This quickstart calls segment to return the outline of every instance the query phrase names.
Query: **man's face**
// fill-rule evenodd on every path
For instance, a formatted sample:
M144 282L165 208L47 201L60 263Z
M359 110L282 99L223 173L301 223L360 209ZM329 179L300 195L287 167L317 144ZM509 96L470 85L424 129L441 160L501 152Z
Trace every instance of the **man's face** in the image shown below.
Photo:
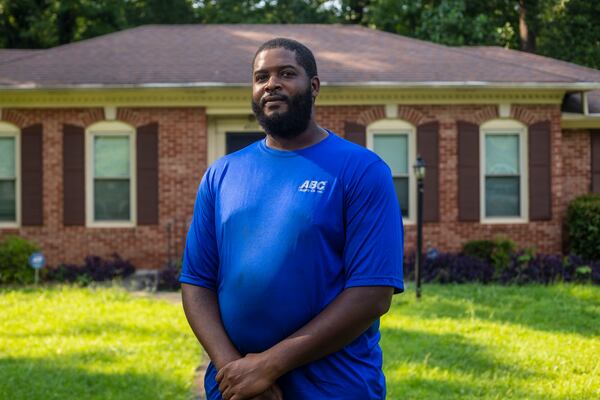
M318 93L318 85L308 78L303 67L298 64L294 52L283 48L266 49L258 54L255 60L253 68L253 84L252 109L258 121L268 134L288 139L295 137L306 130L312 114L313 97Z

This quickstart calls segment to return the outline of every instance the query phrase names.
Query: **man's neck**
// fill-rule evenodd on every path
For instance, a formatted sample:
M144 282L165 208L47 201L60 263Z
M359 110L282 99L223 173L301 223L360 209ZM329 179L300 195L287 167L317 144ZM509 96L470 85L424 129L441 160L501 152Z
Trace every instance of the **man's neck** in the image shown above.
M328 135L327 131L317 125L313 118L311 119L306 130L300 134L292 138L284 138L277 136L267 134L266 143L268 147L279 150L284 150L289 151L298 150L309 147L325 139Z

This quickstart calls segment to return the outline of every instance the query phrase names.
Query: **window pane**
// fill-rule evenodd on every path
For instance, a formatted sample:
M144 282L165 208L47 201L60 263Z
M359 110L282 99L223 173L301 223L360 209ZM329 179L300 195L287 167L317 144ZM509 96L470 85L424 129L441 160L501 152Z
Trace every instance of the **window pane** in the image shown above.
M519 174L519 137L517 134L513 135L496 135L489 134L485 136L486 175L515 175Z
M129 177L129 154L130 156L129 147L130 145L128 136L95 136L94 141L94 177Z
M15 137L0 137L0 178L11 178L15 177Z
M96 221L111 220L111 221L118 220L130 221L130 180L109 180L103 179L94 181L94 217Z
M408 181L409 183L408 177L400 177L402 178L394 177L393 180L398 200L399 201L402 214L403 217L408 217L409 197L409 188Z
M16 201L15 180L0 180L0 222L12 222L16 221Z
M393 174L408 174L408 135L404 134L392 135L379 135L375 134L373 137L373 150L385 161L392 171Z
M487 217L520 217L520 177L486 177L485 184L486 214Z

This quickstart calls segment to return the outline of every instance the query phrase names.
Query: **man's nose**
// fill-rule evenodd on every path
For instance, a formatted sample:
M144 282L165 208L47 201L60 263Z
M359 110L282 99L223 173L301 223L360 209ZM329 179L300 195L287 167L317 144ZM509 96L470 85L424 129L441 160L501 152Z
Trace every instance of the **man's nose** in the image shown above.
M272 92L280 89L281 87L280 81L278 75L274 74L269 77L269 78L265 87L266 92Z

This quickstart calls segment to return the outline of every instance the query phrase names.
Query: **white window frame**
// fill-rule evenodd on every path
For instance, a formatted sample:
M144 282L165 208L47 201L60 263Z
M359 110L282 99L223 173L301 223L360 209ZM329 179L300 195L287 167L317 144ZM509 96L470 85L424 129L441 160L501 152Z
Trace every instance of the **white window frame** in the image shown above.
M239 116L228 117L222 116L210 116L208 124L207 153L208 159L208 165L212 164L218 159L224 156L226 151L226 136L227 132L253 132L264 131L255 119L248 116L243 117Z
M102 121L89 126L86 130L85 138L86 158L86 226L92 228L128 228L137 226L137 178L136 173L137 169L136 150L136 131L134 127L125 123L118 121ZM112 221L94 221L94 138L97 136L129 136L130 146L130 221L124 221L116 220Z
M6 221L0 221L0 228L19 228L21 225L21 140L20 129L14 125L6 122L0 121L0 137L11 137L15 138L15 199L16 203L15 208L15 221L8 222Z
M528 133L527 126L515 120L509 119L496 119L486 122L480 126L480 138L479 136L480 149L480 221L485 224L516 224L529 222L529 216L528 163ZM485 206L485 175L486 171L485 140L487 134L492 134L497 135L502 134L511 135L518 134L519 138L520 186L520 217L487 217Z
M409 193L408 216L403 218L404 225L412 225L416 223L416 204L417 198L416 194L417 190L413 166L416 160L416 127L406 121L398 119L384 119L372 123L367 126L367 131L366 140L367 148L373 151L374 146L374 142L373 138L375 134L380 135L399 135L404 134L408 135L408 163Z

